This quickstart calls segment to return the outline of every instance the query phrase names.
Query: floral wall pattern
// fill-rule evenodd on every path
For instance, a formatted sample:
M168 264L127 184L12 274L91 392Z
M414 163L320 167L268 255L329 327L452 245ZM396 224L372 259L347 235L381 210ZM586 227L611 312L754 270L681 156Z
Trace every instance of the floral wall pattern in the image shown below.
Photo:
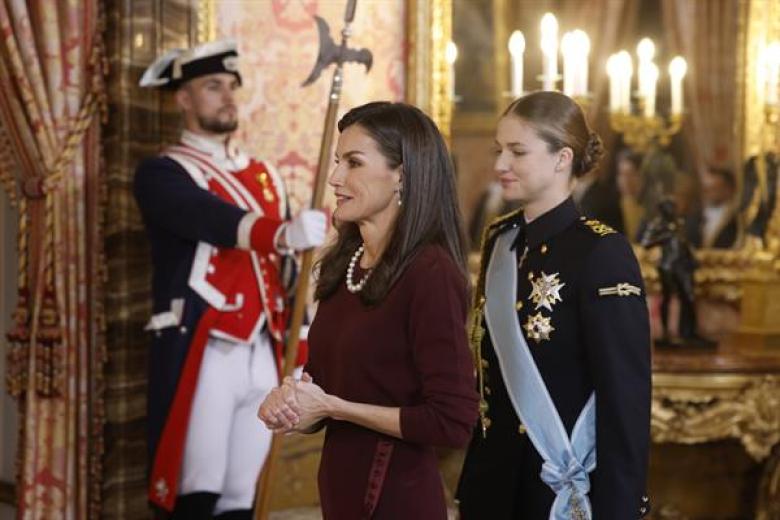
M315 173L333 67L327 69L315 83L305 88L300 86L312 70L318 51L318 33L313 16L317 15L325 19L331 27L331 35L339 42L346 0L219 0L214 7L216 37L234 37L239 43L244 84L239 97L242 115L239 137L248 152L273 163L286 179L293 211L308 203L311 184ZM373 54L373 67L368 74L362 65L350 64L345 65L345 85L340 104L340 114L353 107L374 100L402 100L404 96L405 40L405 0L360 0L358 4L349 45L354 48L369 48Z

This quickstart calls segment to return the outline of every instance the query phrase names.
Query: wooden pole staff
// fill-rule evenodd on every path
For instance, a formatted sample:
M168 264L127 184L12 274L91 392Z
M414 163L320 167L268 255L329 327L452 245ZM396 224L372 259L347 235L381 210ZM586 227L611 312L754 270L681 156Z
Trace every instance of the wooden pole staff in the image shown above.
M326 181L331 163L331 152L335 130L335 125L342 88L343 74L344 52L347 48L347 41L350 35L350 25L354 18L357 0L348 0L341 43L335 58L336 67L332 81L319 156L311 204L311 209L320 209L322 205ZM283 375L288 377L293 372L298 353L300 330L303 324L314 257L314 252L311 248L303 253L295 297L292 317L287 339ZM273 435L271 448L262 473L258 481L255 506L255 520L267 520L274 483L274 471L281 449L283 436Z

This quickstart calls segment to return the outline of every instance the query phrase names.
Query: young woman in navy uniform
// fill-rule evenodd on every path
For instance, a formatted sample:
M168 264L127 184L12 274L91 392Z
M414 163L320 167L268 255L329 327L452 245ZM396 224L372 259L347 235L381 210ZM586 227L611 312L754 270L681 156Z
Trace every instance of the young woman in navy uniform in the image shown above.
M599 136L590 131L580 107L568 97L555 92L537 92L516 100L506 110L497 127L495 168L506 200L520 202L522 209L496 220L485 230L472 333L481 399L480 420L468 450L457 494L463 520L567 519L629 520L642 517L650 507L644 494L649 444L651 385L650 336L645 293L637 261L626 238L606 225L579 214L570 196L575 179L594 169L603 151Z

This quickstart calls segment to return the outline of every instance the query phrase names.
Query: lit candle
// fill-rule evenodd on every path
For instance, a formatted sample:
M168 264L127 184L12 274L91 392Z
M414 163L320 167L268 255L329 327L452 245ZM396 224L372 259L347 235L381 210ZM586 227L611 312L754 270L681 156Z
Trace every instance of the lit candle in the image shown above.
M677 56L669 63L669 71L671 91L671 109L670 111L672 115L681 115L683 111L682 80L687 71L687 64L684 58Z
M610 102L609 107L610 113L618 113L620 110L620 80L619 59L616 54L612 54L607 61L606 67L609 78L610 94Z
M776 41L769 45L766 52L766 90L765 101L767 105L774 106L778 104L778 87L780 83L780 41Z
M644 116L650 118L655 116L656 92L657 82L659 75L659 69L655 64L651 63L647 66L646 75L646 82L644 112Z
M583 31L578 29L573 32L574 36L575 47L578 51L577 72L576 70L575 96L586 96L588 91L588 58L590 50L590 41L588 35Z
M456 44L450 40L446 45L445 54L445 58L448 64L449 74L450 98L454 103L455 97L455 67L454 65L458 56L458 50Z
M557 79L558 28L558 21L552 13L546 13L541 20L541 31L542 35L541 42L541 47L543 54L543 59L542 90L554 90Z
M652 74L651 69L652 61L655 54L655 46L652 40L648 38L643 38L637 46L637 50L638 64L637 68L638 90L640 98L646 98L650 88L649 79Z
M575 37L573 32L567 32L562 36L560 48L563 60L563 93L568 96L574 96L576 91L576 77L578 53L575 47Z
M521 97L523 93L523 59L525 47L525 39L523 33L517 30L512 33L508 43L508 47L511 57L511 90L513 98Z
M630 54L626 51L622 50L617 55L619 65L620 88L620 108L623 113L628 114L631 110L631 79L633 75L633 66Z

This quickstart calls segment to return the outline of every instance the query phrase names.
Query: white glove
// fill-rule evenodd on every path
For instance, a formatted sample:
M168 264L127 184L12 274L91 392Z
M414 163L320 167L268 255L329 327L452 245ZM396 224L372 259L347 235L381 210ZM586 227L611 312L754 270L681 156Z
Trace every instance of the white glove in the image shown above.
M324 243L326 235L327 225L326 216L323 211L306 209L302 211L285 225L284 234L285 241L288 248L296 250L304 250L320 246Z

